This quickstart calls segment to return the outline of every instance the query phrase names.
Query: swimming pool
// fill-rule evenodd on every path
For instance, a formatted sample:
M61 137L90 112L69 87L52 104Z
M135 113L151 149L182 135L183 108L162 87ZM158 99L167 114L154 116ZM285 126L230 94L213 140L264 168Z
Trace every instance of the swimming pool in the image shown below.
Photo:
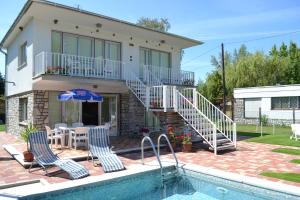
M52 191L47 193L37 194L19 198L22 200L75 200L83 199L90 200L98 199L105 200L145 200L161 199L170 200L190 200L194 199L209 200L214 200L218 199L223 200L272 200L289 200L300 199L300 196L263 188L259 187L206 174L197 172L189 169L179 169L178 171L173 167L169 167L163 170L165 174L169 174L162 187L160 170L153 170L145 172L98 182L82 185L75 187Z

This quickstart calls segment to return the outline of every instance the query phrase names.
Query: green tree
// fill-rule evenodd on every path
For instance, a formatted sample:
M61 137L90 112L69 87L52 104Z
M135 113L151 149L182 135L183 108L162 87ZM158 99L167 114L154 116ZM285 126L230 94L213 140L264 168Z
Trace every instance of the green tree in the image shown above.
M137 22L136 24L142 26L156 30L166 32L170 29L171 26L167 18L163 18L157 19L159 18L153 18L141 17Z

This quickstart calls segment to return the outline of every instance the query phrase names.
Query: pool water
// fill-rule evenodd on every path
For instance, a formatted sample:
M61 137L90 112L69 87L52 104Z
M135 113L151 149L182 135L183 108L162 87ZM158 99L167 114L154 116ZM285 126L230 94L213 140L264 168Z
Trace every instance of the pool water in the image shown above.
M165 174L169 174L162 185L161 179L160 170L151 171L114 179L72 188L46 193L19 198L22 200L33 200L37 199L42 200L94 200L98 199L105 200L158 200L162 199L167 200L246 200L289 200L300 199L300 197L248 185L192 171L184 170L174 171L174 168L170 168L164 171Z

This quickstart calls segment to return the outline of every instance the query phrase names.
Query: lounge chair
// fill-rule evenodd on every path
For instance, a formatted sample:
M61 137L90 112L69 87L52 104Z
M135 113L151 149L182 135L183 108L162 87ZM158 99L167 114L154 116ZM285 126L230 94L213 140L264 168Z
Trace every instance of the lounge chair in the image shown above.
M110 143L109 138L109 133L108 135L109 130L105 128L91 128L88 135L89 139L88 138L89 146L89 153L88 157L91 153L93 164L95 164L94 159L95 161L94 157L99 160L103 168L104 172L110 172L124 170L125 168L121 161L120 160L115 153L113 153L109 147Z
M49 175L47 169L48 168L54 165L61 169L61 170L65 171L69 174L72 179L76 179L88 176L89 172L81 165L70 159L59 159L59 157L53 153L49 147L47 139L47 133L43 131L38 131L29 135L30 148L35 158L35 160L42 168L46 173L46 175Z
M300 138L300 124L291 124L292 134L293 135L289 138L291 139L295 138L296 142L298 139L299 136Z

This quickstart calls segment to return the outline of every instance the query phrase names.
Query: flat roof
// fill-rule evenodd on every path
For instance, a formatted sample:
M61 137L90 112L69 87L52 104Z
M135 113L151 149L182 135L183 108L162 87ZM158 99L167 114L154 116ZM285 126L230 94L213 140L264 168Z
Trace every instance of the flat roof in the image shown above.
M290 85L283 85L267 86L257 87L239 88L235 88L233 92L234 99L235 98L251 98L270 97L279 97L296 96L300 96L300 84L292 84Z
M9 29L2 40L0 44L0 47L4 47L5 49L5 44L7 40L10 36L16 29L16 28L23 17L31 7L33 3L34 4L41 4L58 8L66 9L70 11L96 17L107 20L125 25L134 28L142 29L148 32L156 33L164 35L169 37L176 38L179 40L183 40L189 43L188 47L183 47L185 48L198 45L203 44L203 42L189 38L171 33L157 30L145 27L126 21L106 16L96 13L80 9L65 5L49 1L41 0L28 0L25 4Z

